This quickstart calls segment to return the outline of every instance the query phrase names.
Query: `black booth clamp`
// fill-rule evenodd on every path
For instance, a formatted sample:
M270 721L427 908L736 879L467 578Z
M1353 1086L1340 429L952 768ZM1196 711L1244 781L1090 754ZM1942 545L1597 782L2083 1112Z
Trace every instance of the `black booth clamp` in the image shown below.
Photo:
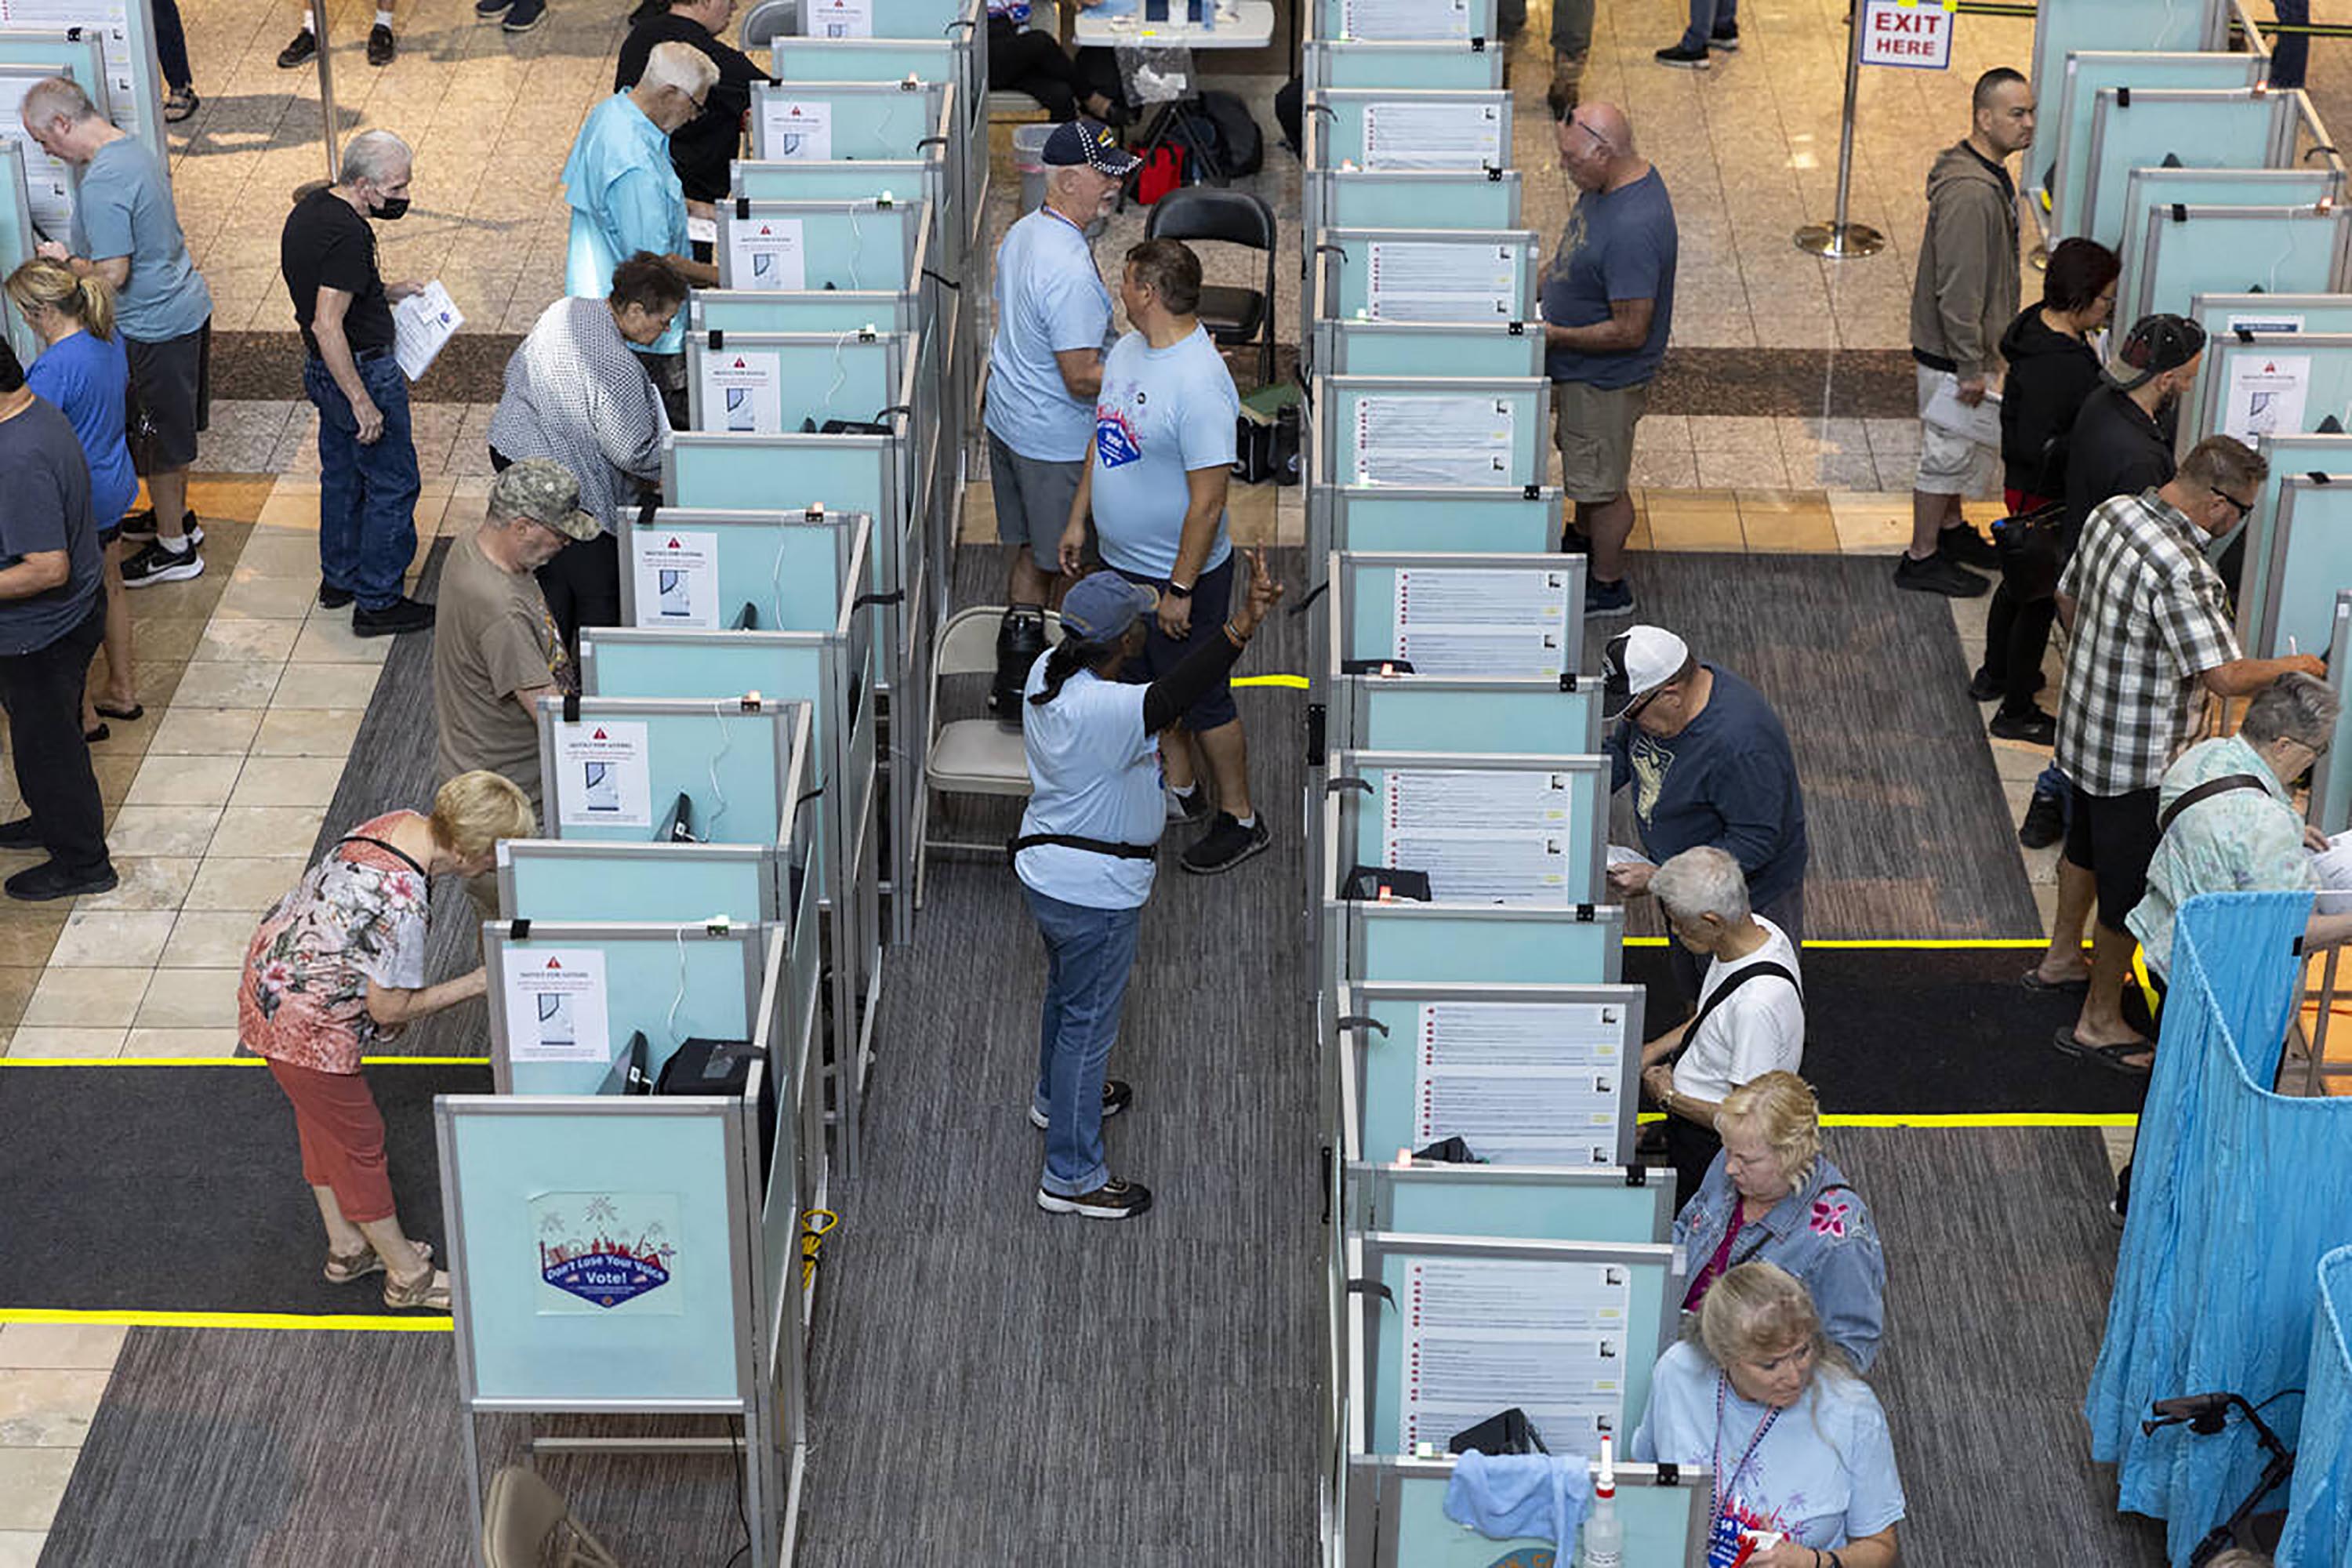
M1322 583L1318 584L1306 594L1287 613L1294 616L1303 615L1331 586L1328 578Z
M904 92L917 92L922 90L923 84L916 73L910 72L898 83L898 89Z
M1498 184L1502 182L1505 172L1500 166L1486 165L1484 171L1487 183Z
M1589 902L1577 904L1575 910L1575 919L1578 923L1591 923L1595 921L1597 913L1595 905Z
M2131 89L2127 86L2119 86L2116 89L2116 104L2119 109L2128 109L2131 101Z
M1369 795L1376 793L1370 784L1360 776L1351 775L1340 775L1327 781L1324 787L1327 795L1341 793L1349 789L1359 790Z
M723 352L724 335L724 329L715 329L708 331L706 338L707 348L713 353Z
M2326 486L2332 483L2332 476L2319 470L2312 470L2305 475L2306 479L2315 485Z
M2188 213L2185 204L2175 203L2170 205L2171 221L2178 226L2188 222Z
M562 714L564 722L577 724L581 720L581 698L577 691L567 691L562 697Z
M509 921L508 932L509 940L518 942L529 940L532 922L527 918L517 918Z
M1658 1462L1655 1467L1658 1484L1663 1487L1678 1487L1681 1483L1680 1466L1672 1462Z
M873 326L867 325L859 329L856 341L862 344L870 344L877 341L878 334Z
M1624 1184L1629 1188L1645 1187L1648 1184L1649 1176L1649 1167L1639 1164L1624 1167Z
M763 710L764 704L760 693L753 691L743 695L739 701L739 711L749 714L758 714Z
M2237 340L2242 344L2249 344L2252 342L2255 335L2251 328L2242 324L2232 328Z
M730 918L723 914L709 916L704 923L705 935L713 938L724 938L732 933Z
M1487 47L1487 40L1483 37L1474 37L1469 40L1471 48L1474 53L1484 53Z
M1351 1015L1343 1016L1337 1020L1336 1027L1341 1031L1360 1031L1368 1029L1376 1032L1385 1039L1391 1033L1389 1026L1377 1018L1368 1015Z
M1523 499L1530 500L1538 500L1542 499L1542 487L1538 484L1528 484L1523 488Z
M1580 689L1578 675L1572 672L1563 672L1559 677L1559 689L1564 692L1574 692Z
M1372 1294L1393 1308L1396 1304L1393 1289L1382 1281L1368 1278L1355 1278L1347 1281L1346 1291L1349 1294Z
M890 605L901 603L905 597L904 589L880 593L871 593L860 595L853 600L853 609L878 605Z
M821 501L810 504L804 510L804 521L814 524L822 524L825 520L825 512L824 504Z
M740 220L748 220L751 215L751 199L747 196L739 196L735 202L735 216Z
M1525 337L1527 329L1526 322L1518 321L1515 321L1507 324L1507 334L1513 337Z

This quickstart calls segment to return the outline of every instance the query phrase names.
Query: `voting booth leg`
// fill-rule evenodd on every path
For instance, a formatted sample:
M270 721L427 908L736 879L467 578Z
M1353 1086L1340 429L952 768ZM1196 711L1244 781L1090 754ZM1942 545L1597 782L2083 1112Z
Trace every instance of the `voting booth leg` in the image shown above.
M1886 242L1878 230L1849 222L1851 176L1862 54L1864 18L1859 5L1850 8L1848 21L1850 34L1843 108L1834 214L1832 223L1801 226L1793 237L1796 248L1829 259L1862 258L1878 254Z

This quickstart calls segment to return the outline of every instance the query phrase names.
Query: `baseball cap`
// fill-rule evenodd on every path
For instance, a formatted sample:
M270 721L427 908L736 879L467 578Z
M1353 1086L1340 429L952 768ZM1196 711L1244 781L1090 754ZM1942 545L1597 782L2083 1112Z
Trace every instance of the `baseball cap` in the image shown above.
M574 541L594 540L604 531L598 518L579 509L580 487L576 478L562 465L550 458L531 458L516 461L497 476L490 493L489 509L506 518L530 518Z
M1157 609L1158 596L1151 589L1131 583L1114 571L1103 569L1080 579L1066 594L1059 611L1064 632L1086 642L1105 642L1126 632L1139 617Z
M1111 129L1100 121L1083 118L1060 123L1047 138L1041 154L1042 163L1049 167L1088 166L1108 176L1123 179L1140 166L1141 160L1122 147Z
M2106 380L2119 390L2131 391L2160 374L2184 365L2202 353L2207 334L2196 321L2173 313L2156 313L2142 318L2135 323L2105 371Z
M1690 659L1688 647L1679 636L1659 627L1637 625L1608 640L1602 657L1604 713L1612 721L1622 716L1642 698L1671 680Z

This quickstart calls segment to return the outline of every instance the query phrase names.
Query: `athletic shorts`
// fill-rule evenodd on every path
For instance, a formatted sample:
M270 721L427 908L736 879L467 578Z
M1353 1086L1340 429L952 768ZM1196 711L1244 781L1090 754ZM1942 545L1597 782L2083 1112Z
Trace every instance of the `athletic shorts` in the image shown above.
M2147 871L2159 840L2158 788L2153 786L2110 796L2095 795L2072 784L2072 808L2063 853L2068 864L2095 873L2098 922L2112 932L2126 932L2126 918L2146 895Z
M1150 620L1144 650L1122 670L1121 679L1145 685L1173 671L1192 650L1212 637L1221 637L1228 614L1237 557L1229 554L1224 563L1201 574L1194 584L1189 636L1180 641L1169 638L1159 629L1156 616ZM1232 695L1229 670L1181 717L1182 725L1196 733L1217 729L1238 719L1238 711ZM1122 577L1158 591L1164 587L1163 581L1121 571Z
M1649 383L1614 389L1598 388L1580 382L1552 383L1556 440L1562 457L1562 491L1569 501L1588 505L1604 504L1626 493L1637 425L1646 407Z
M129 445L136 472L142 477L190 468L197 457L197 437L209 424L211 321L209 317L196 331L153 343L124 337L132 405L129 425Z
M992 488L999 542L1007 547L1029 546L1039 568L1052 573L1060 540L1068 523L1087 458L1061 462L1027 458L1014 451L992 430L987 436Z
M1977 495L1990 477L1994 450L1933 425L1924 416L1939 385L1958 381L1954 374L1915 364L1917 409L1920 414L1920 451L1913 489L1922 494L1957 496Z

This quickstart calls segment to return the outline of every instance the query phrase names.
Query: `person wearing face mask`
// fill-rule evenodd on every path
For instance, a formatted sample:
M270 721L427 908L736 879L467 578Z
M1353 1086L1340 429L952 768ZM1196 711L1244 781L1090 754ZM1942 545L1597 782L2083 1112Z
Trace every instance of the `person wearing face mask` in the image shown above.
M1653 1373L1648 1402L1628 1452L1633 1461L1686 1466L1710 1479L1706 1568L1888 1568L1898 1560L1897 1529L1907 1510L1885 1416L1877 1397L1825 1335L1820 1311L1805 1285L1773 1262L1758 1260L1733 1267L1713 1284L1683 1339L1659 1359Z
M658 489L663 440L671 429L662 400L635 347L657 341L684 303L688 286L664 258L640 252L614 268L610 293L602 300L564 298L547 307L507 363L502 396L490 419L488 443L495 470L525 458L551 458L577 479L582 507L601 527L541 569L538 580L566 646L576 652L580 627L620 625L621 605L618 532L646 489Z
M719 282L716 266L693 258L685 192L671 158L669 135L701 114L720 76L720 66L690 44L668 40L651 47L635 87L613 94L588 112L562 174L572 212L565 289L572 297L603 300L612 288L615 268L640 251L664 258L691 286L714 287ZM666 331L649 344L631 346L644 356L675 426L687 426L683 323L674 318Z
M396 221L408 211L413 154L401 137L380 130L361 132L345 146L339 182L312 189L297 201L281 232L280 266L306 350L304 392L319 411L320 605L332 610L356 602L352 631L363 637L421 630L433 625L434 607L404 596L403 581L415 549L414 508L421 485L412 437L407 381L396 360L391 303L422 290L421 282L383 283L369 219Z
M729 196L730 162L742 154L743 131L754 85L771 79L747 54L719 40L734 12L734 0L644 0L630 15L631 27L615 63L614 89L619 92L637 86L652 49L662 42L681 42L707 56L718 67L719 76L698 113L669 134L670 159L688 203L716 204ZM519 0L477 0L477 9L513 4Z
M2191 731L2200 689L2225 699L2252 695L2285 674L2326 675L2316 658L2247 658L2239 648L2221 578L2204 552L2205 542L2231 531L2250 510L2269 467L2265 459L2231 437L2215 436L2197 443L2165 486L2105 500L2095 510L2058 587L2058 615L2070 632L2054 759L2073 787L2071 819L2060 869L2062 903L2097 907L2091 963L2079 1018L2053 1037L2057 1050L2125 1074L2146 1075L2153 1063L2153 1045L2126 1024L2119 1007L2135 943L2126 919L2141 902L2162 829L2158 795L2168 764Z

